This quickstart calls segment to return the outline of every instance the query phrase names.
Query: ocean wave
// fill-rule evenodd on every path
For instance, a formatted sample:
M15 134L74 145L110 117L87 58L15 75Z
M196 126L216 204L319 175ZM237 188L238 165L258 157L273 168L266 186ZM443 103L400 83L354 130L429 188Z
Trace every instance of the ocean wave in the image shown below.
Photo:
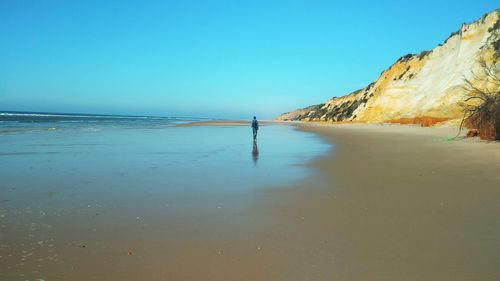
M94 118L99 119L123 119L154 120L169 120L186 119L190 118L176 117L170 117L148 116L119 115L94 114L81 114L51 113L47 113L25 112L0 112L0 117L46 117L69 118L77 118L90 119Z
M0 112L0 135L22 134L26 133L43 132L54 132L74 130L84 132L96 132L108 129L114 129L118 128L127 129L160 129L170 127L179 124L201 121L208 119L195 118L173 117L143 116L128 116L106 115L63 114L55 113L19 112Z

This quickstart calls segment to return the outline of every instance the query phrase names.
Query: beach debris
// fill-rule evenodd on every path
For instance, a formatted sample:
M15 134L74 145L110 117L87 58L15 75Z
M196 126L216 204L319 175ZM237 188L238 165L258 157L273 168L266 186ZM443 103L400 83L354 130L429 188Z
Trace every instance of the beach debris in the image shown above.
M133 252L129 250L127 253L127 255L131 256L132 254L133 256Z

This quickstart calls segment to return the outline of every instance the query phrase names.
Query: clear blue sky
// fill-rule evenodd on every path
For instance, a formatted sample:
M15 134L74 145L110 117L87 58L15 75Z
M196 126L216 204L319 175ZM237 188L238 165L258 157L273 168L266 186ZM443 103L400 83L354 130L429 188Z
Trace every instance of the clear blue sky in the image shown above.
M401 55L434 48L465 22L471 22L500 6L499 0L397 1L292 1L253 0L249 1L91 1L33 1L1 0L0 5L0 110L18 110L68 112L243 118L255 115L264 119L304 106L320 103L333 96L339 96L362 87L374 80Z

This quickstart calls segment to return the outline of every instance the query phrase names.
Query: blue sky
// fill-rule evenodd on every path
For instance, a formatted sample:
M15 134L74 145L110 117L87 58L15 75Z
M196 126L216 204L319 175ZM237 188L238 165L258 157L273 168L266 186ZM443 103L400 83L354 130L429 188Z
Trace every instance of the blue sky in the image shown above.
M342 95L365 86L402 55L434 48L465 22L471 22L500 6L498 1L438 1L292 1L190 1L31 1L1 0L0 5L0 110L14 110L207 117L232 118L247 118L255 114L263 119L272 118L283 112L322 102L329 98Z

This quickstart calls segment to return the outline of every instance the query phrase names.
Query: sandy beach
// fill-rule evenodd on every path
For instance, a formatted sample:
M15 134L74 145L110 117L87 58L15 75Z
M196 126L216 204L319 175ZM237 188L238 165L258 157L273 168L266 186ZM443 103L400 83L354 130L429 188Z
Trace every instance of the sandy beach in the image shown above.
M34 183L18 189L14 181L2 200L0 276L13 280L183 280L331 280L338 281L373 280L479 280L493 281L498 279L500 254L500 144L469 139L449 140L456 134L456 129L392 125L328 125L304 123L267 124L259 135L260 156L257 164L252 163L250 142L234 139L238 143L227 146L232 132L247 132L240 122L217 122L181 126L181 136L170 140L173 130L124 131L103 133L108 143L115 138L120 146L110 155L107 147L85 147L82 154L67 155L80 160L79 165L63 164L66 170L60 171L51 161L64 163L62 154L54 154L59 146L74 151L66 142L51 144L47 162L40 157L40 168L35 162L30 169ZM175 173L177 164L161 162L178 155L156 150L173 147L177 140L192 139L193 143L183 146L185 153L194 145L203 150L197 138L212 139L223 133L204 155L196 151L181 158L193 159L178 167L182 173ZM310 172L296 180L275 185L266 170L282 172L269 164L288 155L304 158L293 165L302 167L288 171L296 176L305 168ZM293 147L309 139L314 146L318 139L331 147L311 160ZM85 165L97 153L102 169ZM117 161L125 155L119 151L126 147L132 153L124 164ZM259 188L242 188L241 184L253 178ZM38 175L53 173L55 177L45 177L47 182L36 183ZM268 138L275 130L282 131L279 141ZM231 168L241 162L239 155L243 147L245 166ZM101 134L85 133L90 144ZM194 185L173 189L175 178L181 187L184 181ZM143 150L144 136L149 134L147 155ZM69 173L68 184L60 184L63 173ZM301 132L289 133L288 126L294 126ZM124 139L131 139L133 146L125 146ZM219 179L217 167L225 171ZM186 169L199 166L200 171ZM236 174L244 170L251 174Z
M497 265L500 258L500 143L461 138L452 141L457 128L425 128L410 126L381 124L367 125L324 125L312 123L296 123L298 129L320 135L325 141L333 144L332 151L310 164L318 171L315 176L296 185L262 191L248 211L249 224L240 227L246 231L235 236L225 249L227 255L221 265L217 260L206 263L209 268L220 268L221 272L211 280L458 280L497 280L500 270Z
M245 212L238 214L237 223L206 243L199 241L185 254L185 260L174 260L175 268L182 268L190 259L195 272L172 271L178 280L195 280L204 276L205 280L406 280L497 280L500 270L497 265L500 257L500 144L469 139L450 140L456 133L456 128L425 128L410 126L380 124L372 125L325 125L310 123L296 123L297 129L315 133L333 146L329 153L310 163L316 172L313 176L294 185L262 190ZM215 247L220 249L216 258L204 247ZM225 126L220 123L207 125Z
M276 222L292 224L297 244L304 253L308 253L310 276L314 276L314 269L322 268L328 272L317 273L326 280L497 280L500 273L498 266L500 253L500 143L463 139L456 141L449 140L457 133L455 128L422 128L414 126L386 125L323 125L307 123L296 125L301 130L317 133L327 141L333 143L334 147L328 156L323 157L312 163L319 173L316 179L303 182L295 188L277 190L266 197L267 204L258 209L270 208ZM321 278L307 277L311 280L321 280ZM278 197L279 203L273 202Z

